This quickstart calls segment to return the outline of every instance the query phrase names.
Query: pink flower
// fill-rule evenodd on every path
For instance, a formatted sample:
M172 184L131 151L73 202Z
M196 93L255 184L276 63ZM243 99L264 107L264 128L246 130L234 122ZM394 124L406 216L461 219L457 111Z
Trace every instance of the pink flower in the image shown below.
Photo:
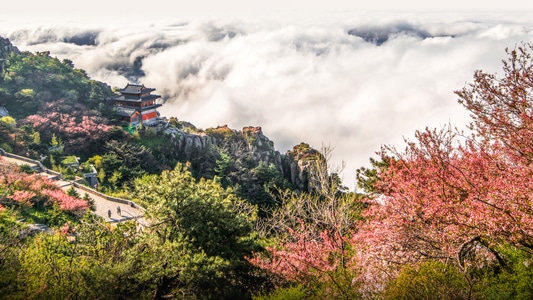
M70 196L66 195L62 190L53 190L45 189L41 191L43 195L47 195L50 199L50 200L59 204L62 210L73 211L85 210L89 208L89 203L85 200L80 199Z
M15 191L13 195L8 197L17 202L22 203L29 203L30 201L36 194L32 192L28 191Z
M69 222L66 222L60 229L60 233L63 235L67 235L70 229L70 225Z

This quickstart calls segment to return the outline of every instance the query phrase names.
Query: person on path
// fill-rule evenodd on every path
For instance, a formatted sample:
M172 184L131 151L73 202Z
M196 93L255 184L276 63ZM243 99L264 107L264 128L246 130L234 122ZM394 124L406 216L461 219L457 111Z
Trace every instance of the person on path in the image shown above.
M111 210L108 210L108 217L111 218Z
M120 217L121 215L121 210L120 206L117 206L117 213Z

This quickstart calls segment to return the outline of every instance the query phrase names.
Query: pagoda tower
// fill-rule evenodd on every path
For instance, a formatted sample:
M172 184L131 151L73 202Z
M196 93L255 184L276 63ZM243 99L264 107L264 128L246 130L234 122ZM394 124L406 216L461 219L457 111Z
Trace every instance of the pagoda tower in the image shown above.
M133 125L141 123L149 125L155 123L156 119L159 115L157 108L163 105L157 104L156 100L162 97L159 95L150 94L156 89L152 88L148 88L143 85L130 84L128 83L125 88L117 91L122 95L108 99L114 102L114 106L122 120L126 121Z

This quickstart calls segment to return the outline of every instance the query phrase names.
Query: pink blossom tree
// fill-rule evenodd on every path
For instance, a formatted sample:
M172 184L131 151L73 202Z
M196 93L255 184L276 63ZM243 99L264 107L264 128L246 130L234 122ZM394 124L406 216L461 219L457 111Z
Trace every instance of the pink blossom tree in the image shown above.
M358 253L354 258L362 268L361 277L367 284L377 289L396 275L402 266L426 260L438 260L464 268L480 266L489 263L505 265L505 259L497 250L505 244L529 253L533 251L533 180L532 154L533 150L533 103L531 95L533 64L529 51L533 50L529 44L509 52L510 58L504 62L504 78L478 71L474 76L474 83L457 92L461 101L472 114L473 120L470 126L473 134L467 137L449 128L438 130L428 129L416 132L414 142L409 141L405 150L399 151L392 147L382 147L381 158L387 161L388 167L379 171L376 189L382 192L373 199L373 204L364 212L365 219L354 238L354 243L358 245Z

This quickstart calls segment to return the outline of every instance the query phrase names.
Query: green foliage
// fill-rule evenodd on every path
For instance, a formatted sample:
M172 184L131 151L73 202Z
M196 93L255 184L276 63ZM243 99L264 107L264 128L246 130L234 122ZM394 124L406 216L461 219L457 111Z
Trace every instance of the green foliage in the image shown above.
M5 116L0 118L0 124L13 128L16 126L16 121L13 117L9 116Z
M71 186L66 192L67 195L72 196L78 198L80 198L80 195L74 187L75 186Z
M9 152L13 152L13 148L8 143L4 142L0 142L0 148L1 148L6 151Z
M101 183L105 182L106 178L106 174L104 168L100 168L97 174L98 180Z
M28 52L9 55L5 62L3 71L0 75L0 84L3 94L0 103L8 109L12 115L18 118L22 118L37 112L42 104L51 101L62 99L72 102L80 102L95 110L103 100L113 94L112 90L105 84L89 79L85 71L75 68L70 60L61 60L49 56L49 52L39 52L35 54Z
M271 293L265 294L254 295L252 299L255 300L298 300L311 299L309 296L309 292L301 285L294 285L296 286L282 287L277 289Z
M105 155L112 156L118 161L114 161L113 164L119 163L132 170L138 168L138 172L145 171L149 173L154 173L158 170L157 163L150 149L144 146L138 146L126 141L120 141L112 140L105 144L107 152L102 158L102 163L105 168Z
M187 293L191 293L200 298L244 298L249 291L242 290L242 284L252 278L252 267L244 258L261 249L253 231L253 224L256 213L254 208L232 194L230 190L223 189L217 180L201 180L197 182L185 166L178 164L174 171L165 171L159 176L146 176L135 182L137 197L148 204L147 214L155 224L153 237L159 237L149 243L150 253L149 261L143 262L154 266L151 272L157 272L160 279L158 290L165 291L162 295L173 292L171 287L186 286ZM169 287L161 286L161 282L166 283ZM140 275L148 277L150 274Z
M64 165L68 165L77 164L78 162L78 160L76 156L72 155L63 157L61 163Z
M311 151L309 150L313 150L312 149L309 144L303 142L293 147L293 151L306 152Z
M50 234L46 233L41 233L34 236L26 236L28 240L21 242L20 237L21 229L17 227L17 223L0 214L0 237L1 241L0 262L0 299L24 299L28 298L47 299L141 299L140 294L136 294L135 286L130 285L133 271L127 255L129 250L135 244L137 236L135 224L131 223L119 224L113 230L92 214L86 214L80 221L79 225L70 227L68 223L58 232ZM77 229L75 235L67 235L73 228Z
M88 193L84 193L84 197L83 195L82 199L88 201L89 205L89 209L92 211L96 211L96 205L94 199L90 197Z
M107 135L110 140L125 140L128 138L127 135L127 131L125 131L122 127L116 126L112 126L114 127L110 128Z
M229 190L223 189L217 180L200 180L198 183L184 165L179 164L173 171L165 171L159 176L146 177L142 180L137 180L135 184L137 194L139 198L151 205L147 213L154 218L164 220L165 224L161 224L159 232L167 239L172 239L181 235L189 239L194 246L210 255L219 255L226 258L240 257L252 249L254 242L251 235L255 218L255 209L239 199Z
M35 173L35 171L30 165L26 164L23 164L19 166L19 170L22 172L29 174L31 174Z
M76 172L72 167L68 166L66 167L58 167L58 170L61 174L64 179L69 180L74 180L76 177Z
M371 166L370 168L362 167L356 170L356 174L357 184L359 188L363 190L363 192L369 195L381 192L376 184L379 180L379 173L385 171L389 165L389 162L385 160L380 161L370 157L370 162Z
M276 194L278 191L293 188L290 184L282 175L276 166L272 164L267 165L260 162L258 166L250 170L252 180L240 183L237 191L239 196L249 200L252 204L257 204L260 209L263 212L268 210L277 204L272 194Z
M20 267L18 257L22 251L24 241L19 237L22 230L22 226L20 222L17 222L13 215L8 211L0 211L0 273L3 276L0 276L0 298L8 297L2 295L10 295L17 291L18 287L16 280Z
M136 129L133 125L129 124L122 127L122 129L126 132L132 135L136 133Z
M324 159L323 155L318 151L313 148L308 144L303 142L299 144L295 146L294 146L292 150L288 152L288 154L294 157L299 156L301 156L300 159L305 159L309 161L314 161Z
M31 89L23 89L16 93L16 95L18 94L19 96L28 97L32 98L35 97L35 92Z
M1 148L8 152L23 153L30 151L24 147L29 139L25 131L20 129L16 127L16 122L12 123L13 118L7 116L2 118L5 122L0 121L0 148Z
M501 269L487 268L478 274L474 274L476 282L475 291L484 299L531 299L533 295L533 264L532 266L533 256L529 253L525 252L513 247L505 247L500 250L500 254L506 258L507 267Z
M132 141L136 146L140 146L145 148L149 150L152 154L158 165L165 169L171 169L175 166L177 162L176 155L176 149L174 144L171 140L170 136L164 133L164 131L159 128L151 127L146 127L141 130L137 131L137 137Z
M99 187L109 191L117 191L124 186L128 188L132 186L133 178L139 178L146 174L155 173L159 170L159 165L152 153L151 150L141 145L140 146L127 141L120 141L112 140L106 143L106 152L102 155L96 155L88 159L88 162L93 164L98 172L97 176L99 181Z
M220 158L216 161L216 166L214 169L216 175L221 177L221 178L225 179L224 176L227 172L232 164L232 160L229 154L221 151L219 154L220 154Z
M360 286L358 284L355 279L357 275L350 271L337 269L326 274L322 274L318 271L315 278L309 278L303 282L299 281L298 282L304 289L299 292L302 294L306 294L306 298L298 298L301 299L311 299L318 300L327 299L350 300L363 299L359 291Z
M44 223L49 226L53 227L57 227L62 226L67 223L76 223L77 216L68 213L60 209L59 205L55 203L52 206L45 209L44 210L46 218Z
M533 267L529 265L532 258L530 254L512 247L502 247L500 254L505 257L508 265L504 268L495 268L491 266L470 270L464 274L454 265L436 261L428 261L415 265L408 265L404 266L398 276L388 286L384 294L384 299L506 299L530 299L533 294Z
M227 187L233 187L237 195L251 203L258 206L261 214L275 205L275 201L271 194L280 189L284 190L291 187L289 183L274 164L257 163L252 157L252 153L230 148L236 145L246 149L246 147L238 143L233 146L227 142L226 147L218 148L218 158L215 163L214 172L220 179L222 186Z
M82 274L87 268L87 262L84 258L72 259L75 254L75 245L69 243L66 238L58 234L54 235L43 235L37 238L31 243L22 256L20 260L21 264L21 274L18 279L24 290L24 294L31 295L38 295L44 299L56 299L77 298L90 293L94 293L84 282Z
M210 136L217 138L218 140L222 140L233 141L240 138L242 139L242 137L237 134L237 132L229 128L229 127L225 125L223 126L219 126L215 128L209 128L205 130L205 133Z
M143 298L160 298L171 295L185 295L184 298L195 299L217 299L221 294L225 295L226 287L219 285L226 275L222 271L229 267L228 262L219 257L209 256L202 252L193 251L185 240L162 241L154 237L146 237L133 248L132 255L129 259L130 263L132 284L126 289L138 289L137 293ZM145 269L141 266L150 266Z
M32 138L32 142L35 144L39 145L41 142L40 134L39 132L34 132L31 136Z
M102 156L98 155L95 155L87 160L88 163L91 164L92 164L98 169L102 167Z
M21 265L17 280L20 293L10 294L11 298L33 295L43 299L96 299L139 298L138 295L125 291L129 287L125 281L130 276L126 254L126 250L132 246L136 238L135 226L130 224L123 224L118 226L113 230L101 224L99 220L94 218L91 214L87 214L78 227L76 236L68 236L63 233L47 234L38 235L24 250L20 258Z
M80 165L80 169L81 173L91 173L93 171L91 165L88 161L86 161L81 164Z
M387 288L385 294L385 299L411 299L415 300L424 299L469 299L469 286L466 280L458 269L453 266L437 261L428 261L415 265L407 265L403 267L400 273L397 277Z
M178 129L182 129L183 128L183 124L176 118L175 117L171 117L169 120L169 125L173 127Z
M51 138L50 145L53 149L52 151L55 151L59 153L57 154L62 154L63 143L60 138L57 137L55 133L53 133Z

